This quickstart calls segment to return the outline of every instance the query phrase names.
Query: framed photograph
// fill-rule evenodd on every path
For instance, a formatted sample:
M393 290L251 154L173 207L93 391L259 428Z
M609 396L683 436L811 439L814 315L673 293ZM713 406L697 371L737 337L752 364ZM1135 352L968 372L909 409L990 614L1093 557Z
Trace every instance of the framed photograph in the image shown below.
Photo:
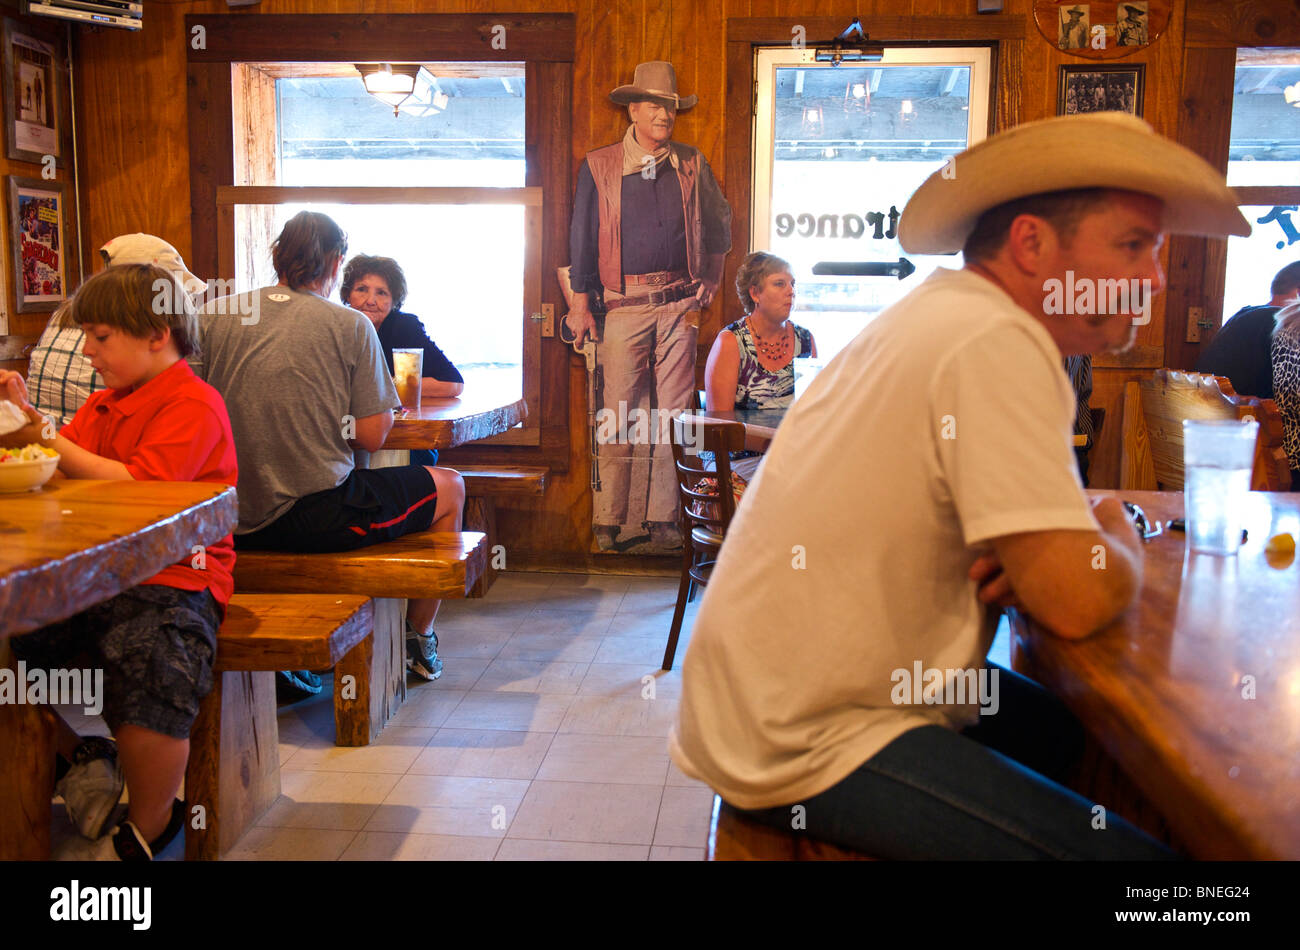
M6 18L4 22L4 118L8 157L15 160L40 163L47 154L60 158L56 64L59 55L54 44L34 36L16 21Z
M1116 41L1119 46L1146 46L1149 42L1149 0L1122 0L1117 4L1116 17Z
M16 313L53 311L66 298L66 269L65 191L62 183L8 176L10 235L16 285Z
M1057 45L1059 49L1082 49L1088 47L1091 25L1090 4L1071 4L1073 5L1060 7L1057 14Z
M1095 64L1079 65L1060 65L1059 70L1057 115L1069 115L1109 111L1118 111L1141 117L1143 113L1144 80L1145 64Z

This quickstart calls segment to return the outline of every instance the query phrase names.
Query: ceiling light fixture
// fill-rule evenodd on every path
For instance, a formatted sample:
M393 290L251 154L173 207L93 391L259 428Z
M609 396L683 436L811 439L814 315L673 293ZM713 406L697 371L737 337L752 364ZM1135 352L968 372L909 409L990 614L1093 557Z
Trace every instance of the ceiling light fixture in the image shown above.
M396 117L400 106L415 92L417 77L423 68L417 64L354 64L361 76L367 92L392 107Z

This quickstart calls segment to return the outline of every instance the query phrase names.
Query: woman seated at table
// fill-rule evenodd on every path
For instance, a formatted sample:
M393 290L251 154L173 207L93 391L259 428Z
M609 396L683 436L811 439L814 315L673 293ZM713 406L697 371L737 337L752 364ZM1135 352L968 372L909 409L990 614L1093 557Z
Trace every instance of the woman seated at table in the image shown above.
M706 408L711 411L788 408L793 401L795 388L794 358L818 355L811 332L788 319L794 300L795 280L787 261L762 251L749 255L738 268L735 286L746 316L724 328L716 337L706 364ZM747 452L733 458L732 471L750 480L761 459L756 452Z
M408 291L404 274L395 260L386 257L357 255L348 262L344 271L340 295L343 302L367 316L375 326L390 374L394 371L393 348L418 348L424 351L421 393L424 398L443 398L459 396L464 388L463 377L427 334L419 318L400 309ZM436 465L437 453L432 450L411 450L411 464Z
M1291 491L1300 491L1300 303L1293 303L1277 313L1271 348L1271 354L1275 399L1282 416L1284 431L1284 446L1289 462L1292 478Z

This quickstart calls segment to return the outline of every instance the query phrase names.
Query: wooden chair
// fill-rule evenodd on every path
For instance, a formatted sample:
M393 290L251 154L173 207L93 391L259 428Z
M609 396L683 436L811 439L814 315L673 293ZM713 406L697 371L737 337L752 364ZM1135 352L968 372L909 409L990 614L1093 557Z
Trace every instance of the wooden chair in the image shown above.
M672 450L679 489L684 541L681 580L662 669L671 670L687 602L693 594L695 585L705 585L734 512L734 498L730 488L731 480L730 453L744 448L745 432L743 424L732 422L704 422L688 425L680 418L675 418L672 429ZM695 487L701 478L716 479L718 494L696 491ZM707 469L699 458L700 451L713 452L716 462L716 471ZM701 514L692 509L698 500Z
M1232 420L1252 417L1260 423L1251 486L1253 490L1288 491L1290 483L1289 465L1283 447L1282 419L1274 400L1237 395L1226 378L1159 368L1150 378L1125 384L1122 419L1120 489L1182 491L1184 484L1182 421L1186 419Z

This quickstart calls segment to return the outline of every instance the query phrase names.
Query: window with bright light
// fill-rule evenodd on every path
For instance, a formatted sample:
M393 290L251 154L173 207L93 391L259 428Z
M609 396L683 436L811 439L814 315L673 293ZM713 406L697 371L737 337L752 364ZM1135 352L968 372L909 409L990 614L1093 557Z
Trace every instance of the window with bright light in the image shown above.
M1235 78L1227 181L1246 201L1241 210L1253 227L1251 237L1228 239L1223 319L1227 319L1244 307L1268 303L1271 279L1283 267L1300 259L1300 164L1300 49L1241 49L1238 54ZM1264 196L1267 203L1254 203L1255 196Z
M332 216L348 234L348 257L361 254L391 257L402 267L409 287L403 309L419 317L429 335L467 377L480 370L524 372L525 292L529 262L526 206L487 200L479 189L523 189L525 182L525 68L523 63L423 63L413 96L396 108L368 93L356 68L348 64L242 64L246 87L260 91L246 96L246 113L274 111L260 117L263 127L275 129L270 142L244 144L243 184L294 187L448 189L435 201L413 194L410 203L366 204L363 194L349 195L342 201L264 203L251 199L235 206L235 277L240 286L263 286L274 281L269 245L286 220L305 207ZM533 247L531 265L540 272L540 248Z
M768 250L792 263L797 289L793 320L814 332L820 356L829 358L843 348L875 315L915 287L938 266L960 267L960 256L904 255L896 237L898 217L916 188L951 157L986 137L989 116L990 52L987 48L888 49L882 62L832 64L815 62L815 51L785 47L757 51L758 104L756 116L752 250ZM876 274L860 277L814 275L814 267L821 262L867 264Z

